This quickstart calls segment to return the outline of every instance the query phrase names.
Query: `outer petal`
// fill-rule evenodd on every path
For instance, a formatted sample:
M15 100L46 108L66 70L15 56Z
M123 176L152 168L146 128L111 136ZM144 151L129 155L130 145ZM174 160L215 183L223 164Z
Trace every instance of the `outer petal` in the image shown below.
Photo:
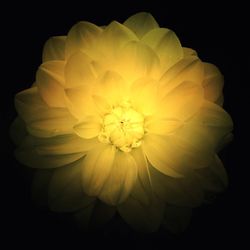
M116 205L121 203L125 201L129 195L137 179L137 166L135 161L133 157L128 153L117 151L115 156L115 160L110 174L101 191L99 198L105 202L112 205Z
M33 168L43 168L41 169L50 168L55 168L65 166L79 159L85 155L85 153L84 152L60 154L44 154L46 155L39 154L34 146L34 143L32 137L28 136L16 151L15 154L16 158L23 164Z
M63 61L49 61L47 62L42 64L39 68L37 72L36 79L38 90L40 94L43 99L49 106L54 107L65 107L66 97L64 89L64 70L65 62Z
M219 104L220 100L223 95L222 91L223 87L224 81L223 75L222 75L217 67L213 65L208 63L204 63L205 73L205 78L203 82L204 89L204 93L205 97L208 101L214 102Z
M207 130L207 134L213 142L214 147L219 149L220 145L224 143L224 138L231 132L233 127L233 123L231 118L227 112L220 107L220 106L213 103L207 101L203 103L200 112L189 122L196 123L196 126L203 126L203 128Z
M101 28L89 22L87 22L83 21L78 23L72 27L68 34L66 42L66 56L67 58L71 55L75 53L77 51L81 50L86 52L90 50L95 46L96 40L102 32Z
M53 37L52 37L48 40L47 41L44 46L42 58L43 60L43 62L54 60L64 60L65 58L65 46L66 36L55 36Z
M30 137L30 141L31 145L30 146L34 147L37 153L40 155L48 156L49 155L61 155L65 154L84 153L88 152L90 150L99 143L97 139L91 139L89 140L83 139L78 136L74 134L69 134L67 135L61 135L53 137L48 138Z
M95 72L92 64L92 60L87 54L80 51L74 54L69 58L65 67L65 84L67 88L71 88L79 86L85 86L87 90L93 83L95 79Z
M181 207L174 206L170 205L167 205L165 209L165 214L163 222L163 226L168 230L175 234L183 232L187 227L189 223L191 218L192 210L191 208Z
M160 92L163 97L172 90L185 81L189 81L194 82L201 85L203 81L204 77L204 66L202 62L195 56L190 56L183 59L174 65L169 69L167 70L160 80Z
M115 67L116 71L120 73L124 79L131 83L139 78L146 77L150 77L153 79L159 79L159 71L158 73L160 62L158 57L155 53L150 47L140 42L132 41L126 44L119 52L119 57L117 63L114 67Z
M11 125L10 130L10 134L11 138L16 145L18 146L23 140L26 137L27 133L25 122L19 117L17 117L13 122Z
M116 150L114 146L104 144L100 144L89 152L85 158L82 165L82 182L83 188L86 193L91 196L98 196L107 180L111 172L114 160Z
M216 156L215 154L214 159L211 163L208 168L200 169L196 170L196 172L201 180L203 187L206 191L213 192L220 192L224 190L228 185L228 179L227 174L223 165L221 161L217 155Z
M183 177L182 176L179 168L175 168L173 167L173 163L168 159L169 155L167 153L166 155L167 141L158 136L149 135L145 137L142 147L145 154L150 163L158 170L166 175L177 178Z
M124 25L128 27L130 29L140 38L151 30L159 27L158 23L156 21L153 16L149 13L144 12L140 12L128 18L124 23Z
M66 109L62 108L51 108L46 105L40 97L37 90L37 87L33 87L23 91L17 94L15 98L15 104L17 111L22 119L24 120L27 126L27 129L32 135L40 137L49 137L58 135L62 134L71 133L73 130L73 126L76 121Z
M149 169L151 177L152 188L155 195L163 202L168 202L166 203L179 206L194 207L201 205L204 198L202 189L202 185L199 178L195 177L194 173L191 173L183 178L176 179L165 175L160 172L156 169L150 165Z
M33 177L32 184L32 198L36 204L37 205L42 208L48 208L48 188L50 181L51 178L53 174L53 170L51 169L42 169L44 170L39 169L38 171L37 169Z
M198 112L202 104L203 100L203 93L204 91L201 85L197 84L193 82L183 82L183 83L178 85L178 86L168 93L160 103L158 109L156 113L158 116L170 119L174 119L182 121L186 121L193 116Z
M98 58L104 64L108 65L113 64L111 65L116 64L117 57L117 53L122 49L125 44L131 41L137 41L138 39L136 36L130 29L116 21L113 21L105 28L102 34L99 39L98 44L99 55Z
M135 160L138 170L138 179L136 183L134 188L131 193L132 197L138 197L142 198L140 200L147 205L148 205L150 201L150 197L148 196L152 194L152 187L151 178L149 170L148 162L144 153L142 149L140 148L135 148L137 149L133 149L131 153Z
M134 191L134 195L129 197L124 203L118 206L118 211L122 218L133 228L138 231L147 232L152 232L157 231L162 221L164 214L164 204L155 197L153 195L150 200L150 203L148 204L143 203L141 197L141 193L136 192L136 194ZM141 190L143 190L142 187Z
M56 170L55 171L51 179L49 187L49 203L50 209L55 211L64 212L75 211L81 208L86 207L94 201L95 199L91 197L86 196L82 190L81 177L81 169L82 159L66 167L61 168Z
M152 30L142 37L142 42L146 43L149 46L155 51L160 59L162 68L165 72L168 69L173 65L183 58L183 50L179 40L173 31L170 30L165 28L158 28Z

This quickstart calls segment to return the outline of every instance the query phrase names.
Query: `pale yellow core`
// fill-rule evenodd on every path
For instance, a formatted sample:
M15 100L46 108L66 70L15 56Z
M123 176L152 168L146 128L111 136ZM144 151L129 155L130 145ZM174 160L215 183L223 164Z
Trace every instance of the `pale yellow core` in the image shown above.
M144 116L132 108L129 102L124 102L119 105L113 108L109 113L104 116L102 130L98 137L101 142L115 145L119 149L124 152L130 152L134 148L140 147L144 133Z

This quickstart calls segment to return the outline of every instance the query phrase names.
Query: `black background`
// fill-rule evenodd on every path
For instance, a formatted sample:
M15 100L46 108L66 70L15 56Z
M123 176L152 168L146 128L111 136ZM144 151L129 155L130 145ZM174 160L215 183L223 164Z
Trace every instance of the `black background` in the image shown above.
M83 1L77 4L71 1L47 3L39 1L35 3L13 3L1 6L1 103L2 149L3 157L1 168L2 199L3 217L1 225L4 236L9 245L16 244L20 247L31 247L35 249L42 245L47 248L66 246L70 249L83 248L98 246L102 247L107 246L119 248L125 245L136 246L142 248L148 246L152 249L167 248L181 245L185 247L192 245L201 248L210 245L214 247L221 246L225 247L234 244L239 249L249 231L246 209L249 197L246 192L248 188L247 177L249 164L245 161L248 155L244 151L248 146L244 142L248 134L243 132L247 125L249 102L247 98L249 81L247 77L249 70L249 50L247 22L248 17L244 12L245 8L238 2L234 4L227 3L219 5L219 2L203 1L195 4L179 2L175 4L165 1L126 1L116 3L92 1ZM184 46L195 49L203 61L211 62L219 67L225 77L225 84L224 88L225 100L224 108L230 113L234 121L234 141L222 151L221 155L229 176L230 184L228 189L211 205L195 209L191 224L185 233L179 236L166 235L163 231L148 235L139 234L130 230L124 225L113 221L106 229L94 233L84 234L79 231L69 222L61 219L60 215L41 211L34 206L30 199L30 181L29 176L13 157L14 146L10 141L8 135L8 127L16 115L13 103L14 94L30 86L34 81L36 69L41 62L42 49L45 42L49 37L57 35L66 35L69 29L77 22L84 19L99 25L104 25L113 20L122 22L131 15L140 11L146 11L151 13L161 26L174 30Z

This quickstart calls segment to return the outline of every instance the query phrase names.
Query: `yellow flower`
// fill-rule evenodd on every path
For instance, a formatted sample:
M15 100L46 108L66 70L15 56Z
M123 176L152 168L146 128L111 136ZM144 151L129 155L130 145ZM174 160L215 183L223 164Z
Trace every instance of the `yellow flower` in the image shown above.
M129 224L137 230L154 231L162 224L172 231L182 230L190 216L191 208L199 205L206 200L211 192L219 192L227 185L227 177L222 164L217 155L218 150L231 138L232 120L222 107L223 99L222 90L224 78L215 66L201 61L194 50L182 47L174 32L166 28L161 28L149 13L139 13L127 19L123 24L113 21L109 25L100 27L88 22L80 22L73 26L67 36L53 37L46 42L43 53L43 62L37 71L35 83L29 88L17 94L15 100L16 108L19 115L12 127L13 138L18 145L16 156L20 162L30 167L39 169L34 176L34 196L43 197L48 192L48 204L51 210L57 211L74 212L76 217L86 225L90 225L90 216L93 212L96 223L105 222L117 212Z

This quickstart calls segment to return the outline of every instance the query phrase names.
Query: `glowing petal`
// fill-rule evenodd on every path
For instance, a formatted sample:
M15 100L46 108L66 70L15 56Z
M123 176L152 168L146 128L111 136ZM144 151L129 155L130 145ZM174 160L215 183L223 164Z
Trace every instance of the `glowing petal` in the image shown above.
M93 116L91 117L87 117L78 124L74 126L74 130L77 134L83 138L89 139L95 137L100 133L101 129L101 119L98 117Z
M124 25L128 27L130 29L140 38L151 30L159 27L158 23L156 21L153 16L149 13L144 12L140 12L128 18L124 23Z
M161 87L160 92L163 97L176 87L181 84L185 81L189 81L194 82L201 85L203 81L204 77L204 66L202 62L195 56L190 56L188 57L183 59L174 65L169 69L168 69L162 77L159 83Z
M100 193L110 174L111 173L115 155L115 151L116 151L115 147L111 145L100 144L100 145L92 149L86 156L83 162L82 167L82 183L84 191L90 196L98 196Z
M121 50L124 45L130 41L137 41L138 39L136 36L130 29L116 21L113 21L105 28L99 40L98 49L100 49L100 53L104 56L105 60L104 64L105 63L108 64L112 61L109 60L115 59L117 55L117 53Z
M47 41L44 46L42 58L43 58L43 62L54 60L64 60L65 58L65 46L66 36L55 36L53 37L52 37L48 40Z
M138 170L138 181L136 182L135 189L137 190L133 190L131 195L133 196L134 193L140 192L142 194L138 196L140 197L145 197L141 199L143 199L144 203L148 204L149 202L148 194L151 194L152 190L151 185L152 185L151 180L151 178L148 167L148 162L144 153L142 149L140 148L133 149L131 153L135 160Z
M146 78L140 78L131 85L130 92L130 98L133 106L143 114L146 115L152 115L156 110L157 109L160 102L158 94L158 86L156 81ZM147 100L146 102L144 101Z
M204 97L209 101L221 104L220 100L222 95L224 94L222 92L224 81L223 75L222 75L217 67L213 65L208 63L204 63L205 73L205 78L203 82L204 90Z
M50 181L49 190L49 203L50 209L54 211L65 212L75 211L81 208L86 207L96 199L85 195L82 190L81 177L81 169L82 159L68 166L55 170L52 177Z
M153 116L146 120L145 124L145 128L147 132L155 134L163 135L167 135L174 132L175 131L183 125L183 124L180 120L162 119Z
M94 69L92 65L92 60L89 56L84 53L80 51L74 54L69 58L65 67L65 83L67 88L71 88L79 86L85 86L86 88L91 87L91 86L95 79L95 74Z
M169 176L177 178L182 177L182 176L179 172L178 174L179 169L177 168L174 169L172 162L169 162L169 159L166 157L171 157L166 153L167 141L162 138L158 136L148 135L147 137L146 135L142 146L147 158L151 164L161 172Z
M204 91L201 85L197 84L193 82L184 82L180 84L166 95L160 104L157 111L157 115L167 118L180 120L185 121L191 117L198 112L202 104L203 100L203 93Z
M89 22L84 21L78 23L72 27L68 34L66 42L66 56L68 57L78 51L81 50L86 52L87 51L94 47L96 40L100 34L101 34L102 30L101 28Z
M128 153L117 151L115 156L115 160L110 174L101 191L99 198L105 202L112 205L116 205L121 203L125 201L129 195L136 181L137 177L137 166L135 161L133 157Z
M119 57L117 63L114 67L122 76L127 82L131 83L139 78L147 76L157 80L159 76L159 66L160 62L158 57L154 51L148 46L140 42L132 41L126 44L119 52Z
M183 50L182 48L179 40L173 31L170 30L165 28L158 28L152 30L142 37L142 42L146 43L149 46L155 51L160 59L161 63L162 69L166 70L183 58Z
M66 98L64 88L64 70L65 62L63 61L48 61L50 62L43 63L39 68L37 72L36 79L37 86L40 94L43 99L49 106L54 107L65 107Z

